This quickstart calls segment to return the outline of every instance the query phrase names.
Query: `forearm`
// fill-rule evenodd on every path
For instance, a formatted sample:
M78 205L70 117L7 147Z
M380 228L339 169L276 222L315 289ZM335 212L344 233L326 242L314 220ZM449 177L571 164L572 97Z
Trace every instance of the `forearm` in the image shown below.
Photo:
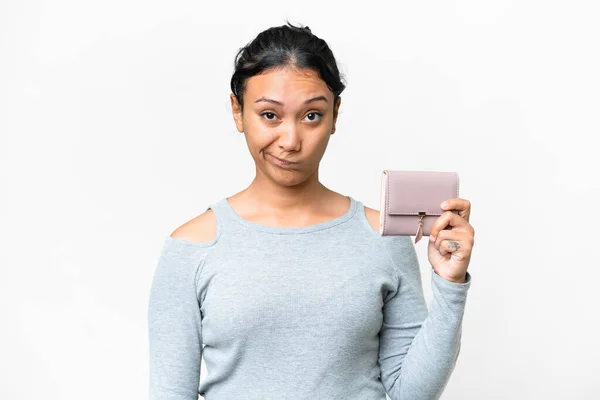
M464 283L456 283L444 280L431 269L433 295L428 315L412 342L410 347L403 361L400 373L389 394L392 400L417 400L421 399L426 400L438 399L446 386L455 367L460 350L462 330L462 322L466 303L467 291L470 284L470 275L467 275Z

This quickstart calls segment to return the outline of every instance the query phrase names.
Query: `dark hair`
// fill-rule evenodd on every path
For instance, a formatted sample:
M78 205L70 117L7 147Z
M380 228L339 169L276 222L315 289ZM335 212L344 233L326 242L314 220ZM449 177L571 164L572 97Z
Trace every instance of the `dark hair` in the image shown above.
M308 26L298 27L291 24L286 19L287 25L272 27L258 34L254 40L238 50L235 59L234 66L235 70L230 82L231 90L236 97L243 111L243 95L249 78L267 71L285 67L308 68L315 70L325 82L334 95L334 105L346 86L339 71L333 54L326 42L313 34Z

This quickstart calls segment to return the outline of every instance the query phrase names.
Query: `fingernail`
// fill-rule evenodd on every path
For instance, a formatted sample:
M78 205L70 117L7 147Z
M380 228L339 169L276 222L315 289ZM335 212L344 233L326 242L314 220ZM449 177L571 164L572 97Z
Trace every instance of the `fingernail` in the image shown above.
M442 204L441 202L440 208L444 209L445 208L446 208L448 204L446 203L448 202L443 202Z
M435 242L435 237L432 235L430 235L430 242Z

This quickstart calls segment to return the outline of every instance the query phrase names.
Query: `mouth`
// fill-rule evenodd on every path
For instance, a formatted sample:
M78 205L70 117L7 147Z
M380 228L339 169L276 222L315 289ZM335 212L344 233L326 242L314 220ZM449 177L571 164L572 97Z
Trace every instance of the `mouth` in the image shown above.
M276 157L269 153L268 154L268 155L276 165L281 166L289 166L297 164L297 162L293 162L280 159Z

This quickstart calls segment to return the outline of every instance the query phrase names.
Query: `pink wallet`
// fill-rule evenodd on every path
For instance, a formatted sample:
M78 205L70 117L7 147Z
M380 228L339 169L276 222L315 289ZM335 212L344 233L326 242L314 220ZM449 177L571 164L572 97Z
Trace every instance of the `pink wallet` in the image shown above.
M424 236L429 236L433 224L444 212L439 205L445 200L459 197L459 177L457 172L415 171L383 170L381 179L380 235L385 236L399 235L410 236L415 235L415 244ZM457 209L451 212L458 213ZM450 229L449 225L446 229Z

